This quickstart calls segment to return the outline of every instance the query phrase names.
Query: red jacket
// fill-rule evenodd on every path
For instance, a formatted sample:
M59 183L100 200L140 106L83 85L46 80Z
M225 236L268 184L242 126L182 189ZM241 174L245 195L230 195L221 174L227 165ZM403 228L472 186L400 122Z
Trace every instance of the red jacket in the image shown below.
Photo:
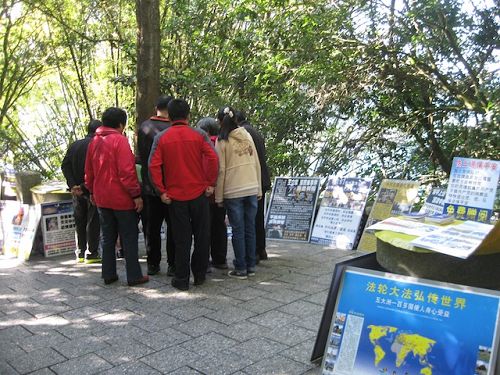
M187 121L173 121L171 126L156 137L150 154L149 169L151 181L160 194L167 193L167 196L174 200L183 201L191 200L200 196L208 186L214 186L218 175L218 157L212 145L205 132L189 127Z
M96 134L89 146L87 153L85 165L85 184L93 196L97 206L103 208L108 208L116 210L130 210L136 208L133 199L141 196L141 191L135 167L135 159L127 139L118 129L102 126L97 129Z

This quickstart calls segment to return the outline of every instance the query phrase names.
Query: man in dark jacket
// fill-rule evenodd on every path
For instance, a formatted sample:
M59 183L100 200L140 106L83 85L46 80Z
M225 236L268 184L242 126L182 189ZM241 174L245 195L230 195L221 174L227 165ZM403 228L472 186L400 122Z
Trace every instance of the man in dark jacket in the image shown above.
M62 162L61 168L73 197L74 217L76 227L77 241L77 248L75 252L79 262L92 263L101 262L98 252L100 231L99 218L96 206L90 202L88 191L84 186L85 162L88 146L95 134L96 129L103 124L98 120L91 120L87 127L88 133L86 137L77 141L70 145Z
M265 195L265 192L271 189L271 182L268 167L266 161L266 152L264 139L260 133L248 122L245 113L242 111L236 111L236 120L239 126L245 128L251 136L254 142L257 152L261 168L261 172L262 194ZM258 207L255 221L256 231L256 251L257 261L262 260L267 260L268 256L266 250L265 224L264 213L264 203L265 199L260 199L258 202Z
M157 100L156 111L156 115L145 121L141 125L138 131L137 145L141 163L141 171L144 202L144 208L142 213L146 244L148 275L155 275L160 271L161 253L161 226L165 220L167 224L166 235L166 247L168 267L167 276L174 276L175 270L175 252L173 239L171 225L168 213L168 206L163 203L152 186L148 171L148 160L155 136L171 126L167 110L168 103L173 99L169 96L162 96Z

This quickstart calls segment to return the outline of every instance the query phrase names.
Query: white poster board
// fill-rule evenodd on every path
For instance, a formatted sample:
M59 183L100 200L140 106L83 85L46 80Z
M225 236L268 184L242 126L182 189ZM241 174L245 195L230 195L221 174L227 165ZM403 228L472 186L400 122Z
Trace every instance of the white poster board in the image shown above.
M73 213L73 205L72 201L61 201L59 202L45 203L41 204L42 218L41 222L44 242L44 253L46 257L50 257L54 256L74 253L76 249L75 232L75 223Z

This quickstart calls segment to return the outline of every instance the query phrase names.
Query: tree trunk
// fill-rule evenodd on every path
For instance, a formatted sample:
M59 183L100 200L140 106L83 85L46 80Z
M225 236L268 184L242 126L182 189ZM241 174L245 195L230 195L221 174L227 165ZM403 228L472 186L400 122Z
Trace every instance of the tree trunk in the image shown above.
M154 106L160 94L160 23L159 0L136 0L136 16L138 28L137 53L136 113L136 128L154 113Z

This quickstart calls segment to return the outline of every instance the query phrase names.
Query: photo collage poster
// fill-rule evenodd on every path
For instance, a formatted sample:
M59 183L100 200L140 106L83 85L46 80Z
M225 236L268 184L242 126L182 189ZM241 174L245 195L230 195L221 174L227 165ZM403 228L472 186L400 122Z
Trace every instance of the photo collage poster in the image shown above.
M485 223L489 223L493 210L499 180L500 168L500 161L472 159L459 157L454 157L444 205L444 213L452 215L461 220L471 220Z
M72 201L59 201L61 202L45 203L41 204L42 217L41 221L44 244L44 253L46 257L73 253L76 249L75 232L75 223L73 213L73 205Z
M276 177L275 179L266 217L266 237L272 239L299 241L309 242L311 231L319 190L320 179L313 177Z
M311 239L311 243L326 245L339 249L353 249L354 244L371 185L371 179L351 177L343 178L331 176L328 181L313 229Z
M418 190L420 185L419 181L399 180L385 179L381 183L377 197L371 210L361 238L358 246L358 250L370 252L376 251L376 236L365 229L382 220L395 216L410 212L413 204L418 194Z
M499 322L500 292L476 288L465 288L461 286L357 268L347 267L344 273L324 354L321 370L322 375L392 374L403 375L407 374L494 375L499 340ZM476 324L481 321L480 330Z

